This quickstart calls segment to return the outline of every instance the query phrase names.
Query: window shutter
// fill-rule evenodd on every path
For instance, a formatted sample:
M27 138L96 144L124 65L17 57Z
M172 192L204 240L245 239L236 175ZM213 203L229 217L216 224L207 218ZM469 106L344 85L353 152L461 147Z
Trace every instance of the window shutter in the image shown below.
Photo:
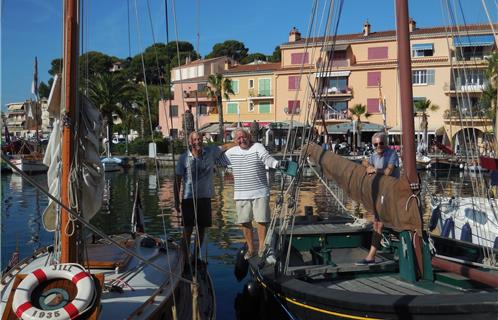
M367 112L370 113L379 113L379 99L377 98L368 98L367 101Z
M368 72L367 75L367 86L378 86L378 85L381 81L381 72Z
M428 69L427 72L427 84L430 85L434 85L435 83L435 70L433 69Z

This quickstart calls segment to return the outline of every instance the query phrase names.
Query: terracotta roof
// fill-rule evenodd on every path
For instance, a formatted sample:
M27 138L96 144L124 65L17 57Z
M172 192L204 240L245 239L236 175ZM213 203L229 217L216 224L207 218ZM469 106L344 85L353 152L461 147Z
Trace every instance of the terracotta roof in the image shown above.
M216 60L225 60L229 58L226 56L220 56L222 57L218 57L206 59L200 59L192 61L191 62L187 64L183 64L180 66L179 66L172 68L173 70L181 67L182 68L186 68L184 67L195 65L204 63L209 62Z
M281 68L281 63L279 62L277 63L257 64L237 65L230 68L223 73L229 74L236 73L249 72L268 71L272 71L277 70Z
M395 37L397 32L394 30L388 30L386 31L371 32L368 36L364 36L362 32L353 34L342 34L336 36L336 42L352 42L374 40L378 38ZM438 27L420 28L416 28L411 34L411 36L424 35L431 35L448 34L453 31L454 32L455 26L436 26ZM483 31L481 32L493 32L489 24L472 24L467 26L459 25L459 33ZM313 43L326 41L329 42L333 39L330 37L318 37L308 38L308 41ZM283 46L302 45L306 44L306 39L303 38L295 42L287 42L282 44ZM498 24L495 24L495 28L498 28Z

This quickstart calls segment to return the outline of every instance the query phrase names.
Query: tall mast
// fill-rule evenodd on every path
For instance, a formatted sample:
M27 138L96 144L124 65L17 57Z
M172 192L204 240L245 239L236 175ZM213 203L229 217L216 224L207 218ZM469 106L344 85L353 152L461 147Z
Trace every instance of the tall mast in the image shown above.
M409 182L418 184L419 180L416 170L415 145L412 141L415 133L414 128L414 124L412 82L412 77L410 49L410 40L408 10L408 4L407 0L396 0L396 12L397 34L399 70L400 92L401 114L403 142L402 155L404 171Z
M64 110L62 118L63 131L62 148L62 171L61 194L61 203L70 208L69 197L69 184L70 168L74 152L72 143L74 134L73 130L77 113L77 94L78 90L77 83L78 76L77 74L79 42L78 13L78 0L64 0L64 46L63 69L64 93ZM76 252L76 232L71 232L72 236L68 236L66 226L70 223L69 214L66 210L62 209L61 214L61 255L60 259L62 263L73 262L78 262L78 258Z

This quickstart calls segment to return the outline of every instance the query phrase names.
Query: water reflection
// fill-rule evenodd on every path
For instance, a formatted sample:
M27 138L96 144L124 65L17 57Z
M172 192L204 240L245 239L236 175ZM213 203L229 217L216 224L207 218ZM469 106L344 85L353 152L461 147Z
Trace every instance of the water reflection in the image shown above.
M146 232L156 235L163 235L165 229L168 236L180 237L180 217L172 215L173 199L173 182L174 170L170 168L162 168L158 180L152 171L140 170L106 173L106 190L104 194L105 203L99 213L90 221L107 233L129 232L135 184L137 181L142 199ZM230 172L223 170L216 170L214 177L215 191L212 201L213 226L209 230L207 236L207 245L203 252L209 256L209 269L215 283L218 305L218 319L235 319L234 300L238 292L242 291L243 283L236 282L233 272L234 257L243 240L242 235L236 222L235 203L233 199L233 177ZM47 203L47 198L38 192L18 175L8 174L1 176L2 198L2 267L8 261L8 257L15 247L16 237L18 237L21 250L21 257L26 257L38 246L49 244L53 236L42 229L39 218ZM300 193L296 205L296 214L303 214L305 206L312 206L316 214L323 216L340 212L339 208L324 186L318 181L311 170L306 170L300 185ZM430 210L426 196L432 193L456 195L471 195L472 186L482 181L478 178L464 174L433 176L428 172L420 172L426 203L426 215ZM290 182L289 176L284 178L275 172L272 176L271 205L274 206L282 181L287 188ZM356 204L348 200L345 195L331 184L332 189L338 198L343 199L349 209L355 208ZM46 187L46 175L38 175L33 178Z

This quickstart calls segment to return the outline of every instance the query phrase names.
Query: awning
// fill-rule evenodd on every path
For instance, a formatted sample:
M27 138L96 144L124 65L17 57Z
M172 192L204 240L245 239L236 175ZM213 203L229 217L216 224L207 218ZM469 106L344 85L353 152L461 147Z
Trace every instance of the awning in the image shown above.
M412 46L412 50L433 50L433 44L431 43L425 43L427 44L421 43L423 44L413 44Z
M24 104L22 103L18 104L12 104L8 105L8 110L19 110L23 109Z
M347 122L349 123L345 123L330 125L327 126L327 130L328 134L345 134L349 131L351 132L353 131L353 127L352 122ZM362 127L361 132L379 132L384 130L384 129L383 125L376 124L374 123L362 122Z
M349 45L350 44L338 44L340 45L335 44L337 45L326 45L323 47L322 47L321 51L344 51L348 49Z
M320 77L348 77L351 73L351 71L337 71L333 72L318 72L314 75L319 78Z
M199 132L202 133L217 134L219 131L219 124L217 123L210 123L203 126L203 127L199 129ZM225 131L232 123L225 123L224 126Z
M291 120L286 120L282 121L274 122L268 124L266 127L270 129L288 129L291 125ZM292 127L295 128L301 128L305 126L303 123L296 120L293 120L292 123ZM308 124L306 127L310 127Z
M494 45L495 41L495 37L491 34L487 34L489 35L480 35L460 36L454 37L453 42L454 42L454 46L459 47L471 47L486 46L490 46Z
M389 135L401 135L402 131L400 124L389 129L388 134ZM429 126L427 132L428 134L437 135L437 131L441 129L439 128ZM419 134L424 133L416 127L415 130L415 134ZM444 131L444 127L440 127L443 128Z

